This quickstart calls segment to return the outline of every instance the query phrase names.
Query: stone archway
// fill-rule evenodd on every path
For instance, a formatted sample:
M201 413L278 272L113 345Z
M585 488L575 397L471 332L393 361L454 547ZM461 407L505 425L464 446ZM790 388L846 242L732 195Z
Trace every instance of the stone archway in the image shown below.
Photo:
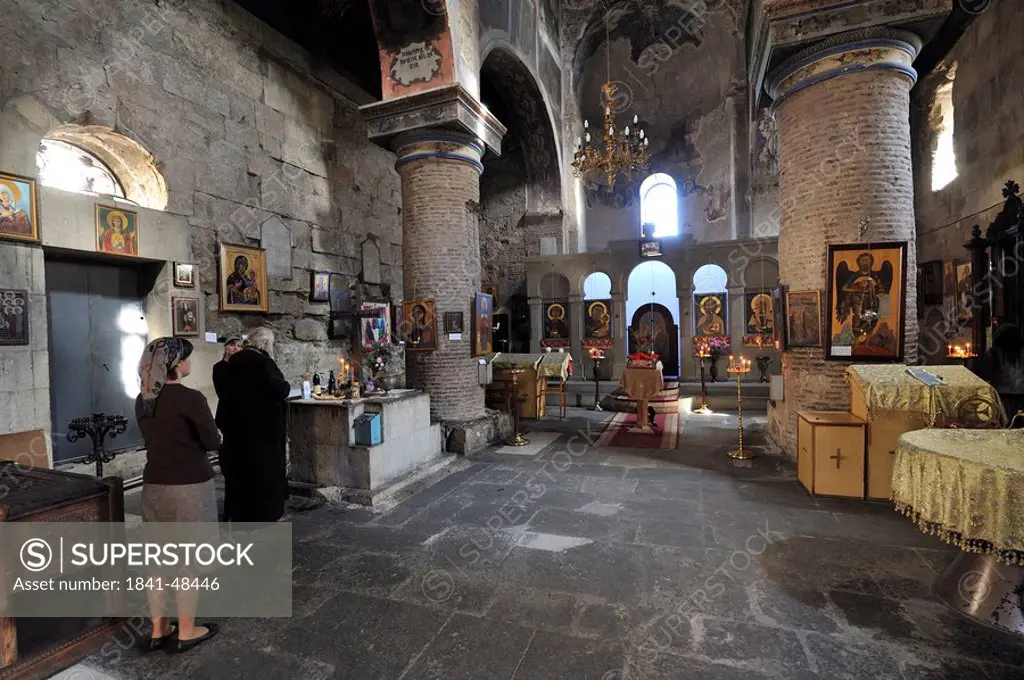
M495 99L500 100L499 108L503 109L499 117L508 129L504 143L506 147L517 145L522 151L527 182L526 201L528 213L558 213L561 209L561 197L559 152L549 107L537 78L512 47L500 44L492 47L487 54L482 56L481 77L481 97L493 112Z
M90 152L108 166L123 187L125 197L140 206L157 210L165 210L168 203L168 189L155 157L137 142L105 126L66 124L55 128L44 136L44 140L62 141Z

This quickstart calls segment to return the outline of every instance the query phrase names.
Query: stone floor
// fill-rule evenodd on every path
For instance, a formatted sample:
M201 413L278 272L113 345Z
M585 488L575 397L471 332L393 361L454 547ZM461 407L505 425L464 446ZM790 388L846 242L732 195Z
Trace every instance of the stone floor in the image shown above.
M735 440L735 417L723 415L687 417L679 450L598 449L587 444L607 415L571 408L568 420L533 424L533 433L545 432L552 443L530 457L489 452L458 463L450 474L384 514L365 509L322 508L294 517L294 618L224 621L219 638L184 656L114 650L57 677L73 680L204 678L394 680L686 680L831 679L912 680L1021 678L1024 644L958 618L930 596L929 586L955 553L883 504L812 498L796 483L793 465L768 456L737 464L724 455ZM747 431L754 447L764 446L758 422Z

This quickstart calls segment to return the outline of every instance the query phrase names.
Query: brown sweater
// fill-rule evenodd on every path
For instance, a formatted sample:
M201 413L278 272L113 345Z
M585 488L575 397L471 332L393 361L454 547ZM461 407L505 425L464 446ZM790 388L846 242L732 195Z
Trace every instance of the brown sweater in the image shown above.
M145 483L165 485L184 485L201 483L213 478L214 471L208 459L207 452L217 450L221 442L221 437L206 399L202 393L179 384L170 384L163 387L157 400L154 416L150 418L141 418L141 394L136 403L136 416L147 450L147 462L142 476Z

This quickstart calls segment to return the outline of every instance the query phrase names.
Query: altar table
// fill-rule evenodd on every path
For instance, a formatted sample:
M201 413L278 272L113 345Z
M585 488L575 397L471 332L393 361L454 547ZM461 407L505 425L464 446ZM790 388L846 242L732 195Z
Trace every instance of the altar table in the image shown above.
M1024 614L1020 594L1024 588L1024 430L923 429L903 434L897 445L892 478L892 497L897 509L915 521L921 530L957 547L963 551L936 584L936 592L948 605L985 624L1024 635Z
M620 379L620 385L625 391L629 397L637 402L637 424L636 429L650 429L648 410L648 404L650 399L663 389L664 385L662 370L656 367L647 367L632 366L625 368Z
M962 427L979 426L984 419L996 426L1005 425L1005 416L996 390L962 366L926 366L927 371L941 377L944 383L931 388L907 372L907 366L901 364L883 365L853 365L847 368L851 394L851 414L867 422L866 489L868 498L886 500L891 497L892 464L897 442L904 433L928 427L932 420L941 428L956 423Z

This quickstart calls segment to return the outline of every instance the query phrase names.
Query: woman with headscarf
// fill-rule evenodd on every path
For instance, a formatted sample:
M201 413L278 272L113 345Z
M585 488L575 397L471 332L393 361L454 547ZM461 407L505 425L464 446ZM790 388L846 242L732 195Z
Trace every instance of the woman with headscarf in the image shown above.
M225 454L231 462L229 466L237 482L232 493L231 520L242 522L274 522L282 518L288 492L285 449L286 437L285 425L286 399L290 391L290 386L273 359L274 334L269 328L259 328L249 335L242 350L232 356L227 365L226 392L221 402L224 406L222 427L225 437Z
M146 463L143 474L142 509L143 522L214 523L218 521L213 469L207 454L219 447L221 438L207 401L202 393L184 386L180 381L190 374L193 345L187 340L175 337L164 337L151 342L145 349L139 365L141 392L136 401L136 417L146 445ZM176 633L178 652L186 651L217 635L217 625L208 623L195 625L196 592L176 592L178 614L176 626L166 614L164 592L153 590L149 595L152 617L152 633L146 648L151 651L164 647Z
M218 399L215 420L222 433L225 433L225 419L226 409L225 402L228 386L228 360L243 348L243 338L239 335L233 335L224 339L224 353L222 359L215 364L212 370L213 385ZM224 480L224 522L233 521L234 500L237 494L237 476L230 457L230 450L225 441L221 447L219 454L219 464Z

